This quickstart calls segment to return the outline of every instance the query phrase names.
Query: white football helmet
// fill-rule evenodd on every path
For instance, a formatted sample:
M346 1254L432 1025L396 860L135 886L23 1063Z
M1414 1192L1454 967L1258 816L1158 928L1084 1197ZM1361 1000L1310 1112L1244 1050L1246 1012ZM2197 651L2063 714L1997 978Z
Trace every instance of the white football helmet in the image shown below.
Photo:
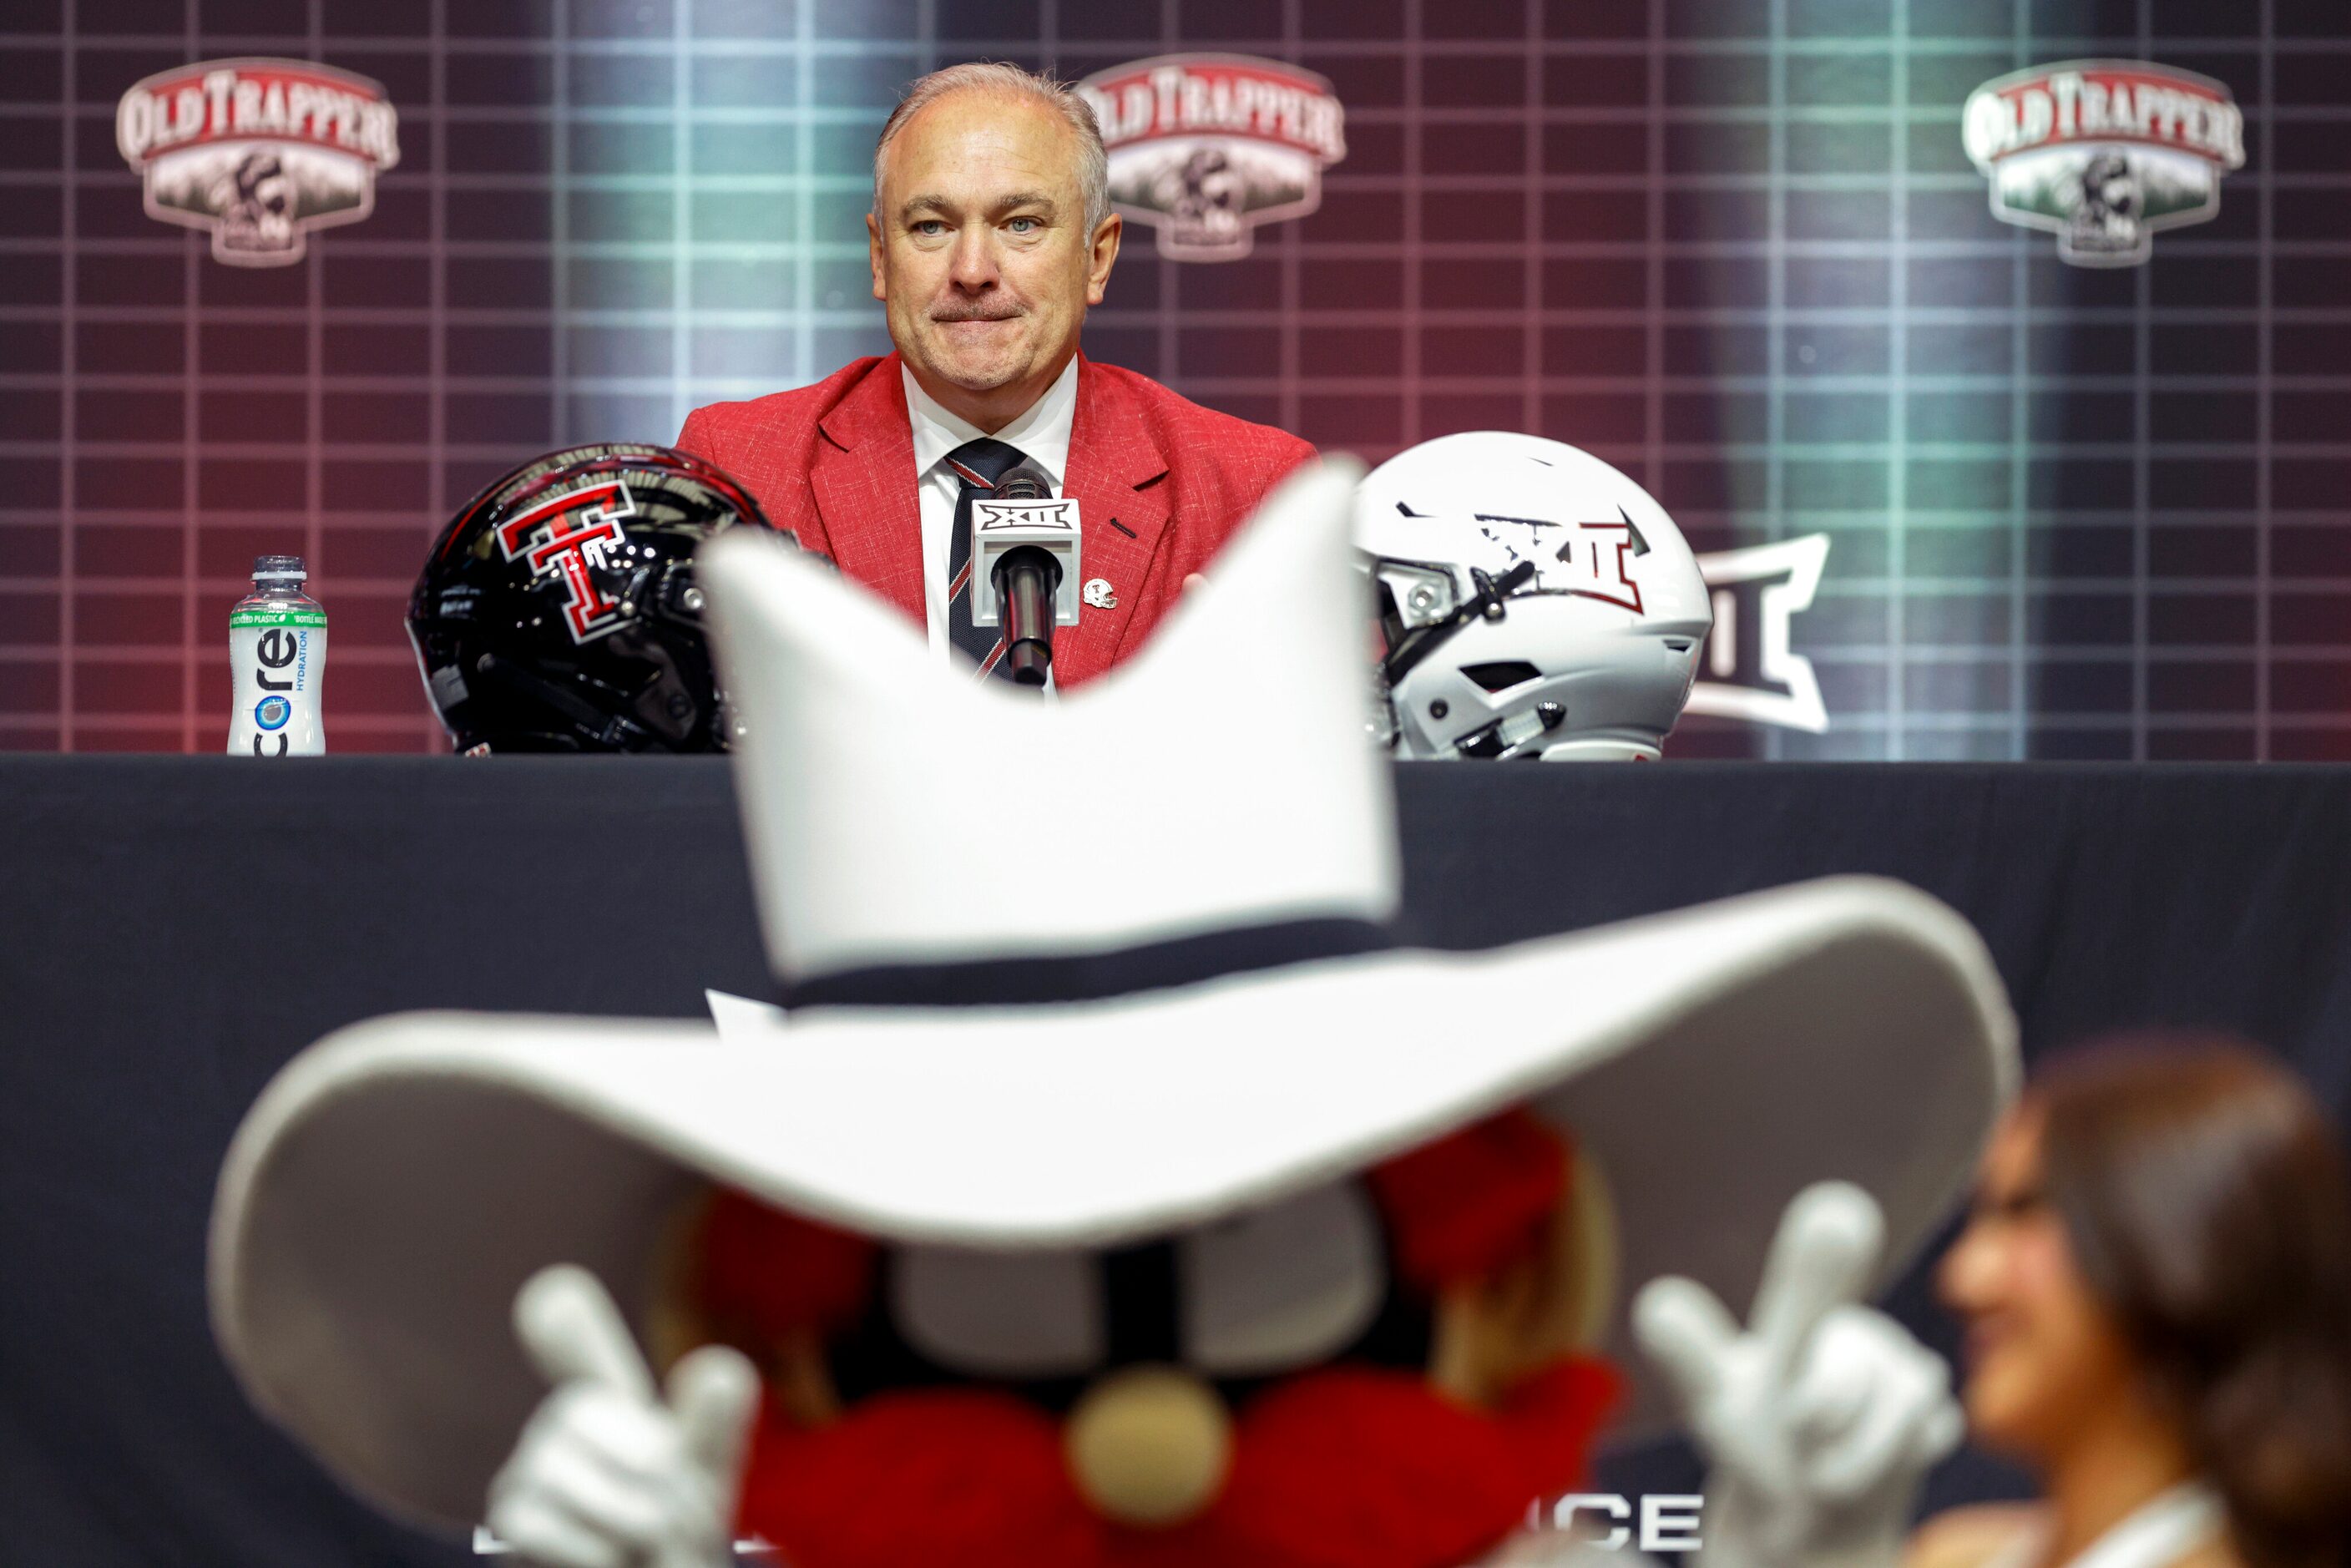
M1613 466L1574 447L1531 434L1483 431L1445 436L1405 450L1370 474L1357 491L1356 541L1372 579L1384 640L1374 726L1403 758L1656 760L1687 697L1711 619L1708 591L1681 532L1648 492Z

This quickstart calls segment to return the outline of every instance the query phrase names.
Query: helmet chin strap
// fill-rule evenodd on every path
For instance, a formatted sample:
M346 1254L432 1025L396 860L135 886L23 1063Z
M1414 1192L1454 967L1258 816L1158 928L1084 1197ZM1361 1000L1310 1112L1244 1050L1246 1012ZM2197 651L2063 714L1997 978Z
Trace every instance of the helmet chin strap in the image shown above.
M1509 759L1520 757L1535 758L1541 753L1528 749L1562 724L1567 713L1562 704L1544 701L1527 712L1499 718L1455 742L1455 747L1463 757L1482 760Z

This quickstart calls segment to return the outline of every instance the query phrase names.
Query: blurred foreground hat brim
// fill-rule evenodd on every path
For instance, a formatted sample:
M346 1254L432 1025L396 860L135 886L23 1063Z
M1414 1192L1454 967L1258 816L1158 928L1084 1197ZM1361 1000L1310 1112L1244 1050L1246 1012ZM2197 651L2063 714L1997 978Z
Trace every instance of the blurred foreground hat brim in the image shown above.
M1890 1277L1946 1215L2017 1077L2011 1015L1980 941L1948 907L1897 883L1837 878L1481 954L1395 951L1297 965L1102 1001L1014 1008L806 1009L749 1031L676 1022L417 1013L354 1025L307 1051L265 1092L231 1148L214 1212L211 1292L217 1337L250 1396L355 1487L402 1513L467 1522L542 1389L508 1326L515 1291L545 1263L582 1263L640 1312L678 1200L713 1181L884 1240L1018 1249L1107 1245L1190 1227L1351 1174L1507 1105L1529 1102L1572 1130L1614 1194L1625 1291L1663 1272L1691 1275L1734 1304L1748 1300L1782 1208L1816 1179L1856 1182L1886 1213ZM1663 1410L1646 1387L1623 1433L1643 1431ZM1619 1301L1611 1350L1638 1376Z

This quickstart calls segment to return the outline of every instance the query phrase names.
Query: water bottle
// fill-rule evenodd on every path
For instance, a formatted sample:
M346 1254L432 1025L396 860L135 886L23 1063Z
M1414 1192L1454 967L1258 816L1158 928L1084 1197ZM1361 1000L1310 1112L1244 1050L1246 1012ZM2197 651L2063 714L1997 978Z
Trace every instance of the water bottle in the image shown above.
M302 557L267 554L256 559L252 592L234 606L229 646L235 694L226 750L230 755L271 758L324 753L321 695L327 637L326 612L299 586L308 579Z

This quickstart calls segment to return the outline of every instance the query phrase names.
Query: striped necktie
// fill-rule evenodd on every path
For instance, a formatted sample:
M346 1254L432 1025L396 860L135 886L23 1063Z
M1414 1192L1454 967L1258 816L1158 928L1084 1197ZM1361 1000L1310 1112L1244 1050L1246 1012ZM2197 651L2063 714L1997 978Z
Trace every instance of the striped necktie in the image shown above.
M970 581L974 500L992 490L1002 477L1023 460L1024 453L1009 444L982 436L954 449L945 459L960 481L951 535L948 563L949 591L948 627L950 643L977 665L982 674L1010 679L1001 666L1002 644L999 627L976 625L972 619L973 592Z

